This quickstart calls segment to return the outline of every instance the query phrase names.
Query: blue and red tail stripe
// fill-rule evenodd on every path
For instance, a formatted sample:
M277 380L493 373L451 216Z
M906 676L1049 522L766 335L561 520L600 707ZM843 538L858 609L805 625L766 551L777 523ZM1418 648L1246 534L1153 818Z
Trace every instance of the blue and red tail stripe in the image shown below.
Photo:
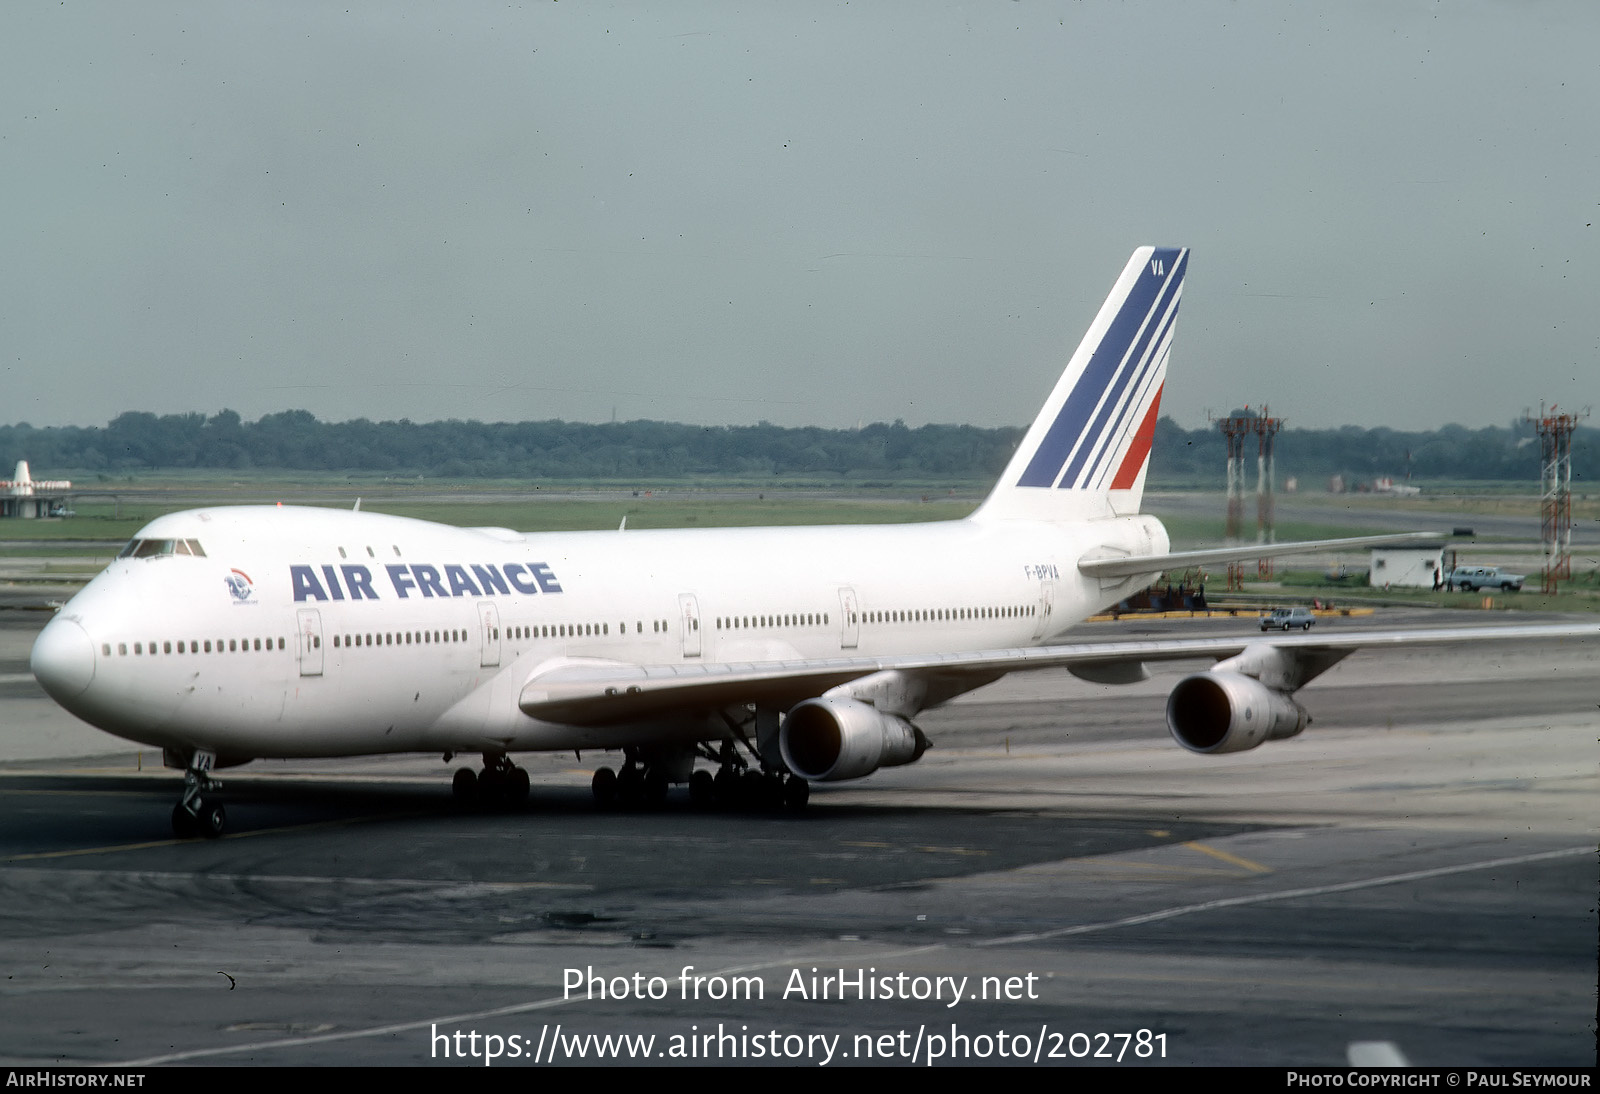
M1187 264L1188 248L1157 248L1132 285L1084 369L1016 485L1070 489L1094 488L1116 467L1112 489L1125 479L1136 478L1148 449L1148 435L1153 433L1158 390L1121 460L1116 459L1133 416L1145 405L1150 386L1159 386ZM1143 451L1136 462L1132 457L1143 441Z

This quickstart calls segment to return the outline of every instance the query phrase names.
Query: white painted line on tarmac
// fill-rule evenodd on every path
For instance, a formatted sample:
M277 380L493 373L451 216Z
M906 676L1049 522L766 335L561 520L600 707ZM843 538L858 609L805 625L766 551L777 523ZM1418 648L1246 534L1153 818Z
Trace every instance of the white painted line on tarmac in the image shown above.
M1099 932L1165 920L1211 910L1341 893L1505 866L1517 865L1556 858L1596 854L1595 846L1583 846L1520 856L1481 861L1342 883L1234 897L1175 907L1098 923L1083 924L1049 931L1014 935L974 942L979 947L1010 945Z

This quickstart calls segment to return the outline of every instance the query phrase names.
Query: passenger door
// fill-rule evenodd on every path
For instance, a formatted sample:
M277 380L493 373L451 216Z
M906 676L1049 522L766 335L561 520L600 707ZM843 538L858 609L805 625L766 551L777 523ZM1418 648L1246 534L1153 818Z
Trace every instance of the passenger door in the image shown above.
M682 629L682 647L683 657L701 657L702 647L697 599L694 594L684 593L678 596L680 607L680 622Z
M323 666L322 633L320 623L320 612L315 609L299 609L297 613L298 623L298 645L301 676L319 676L323 674Z
M480 622L481 666L486 667L499 666L501 659L501 641L497 607L492 601L482 600L477 602Z
M857 649L859 638L859 603L852 587L840 587L838 591L841 613L841 649Z

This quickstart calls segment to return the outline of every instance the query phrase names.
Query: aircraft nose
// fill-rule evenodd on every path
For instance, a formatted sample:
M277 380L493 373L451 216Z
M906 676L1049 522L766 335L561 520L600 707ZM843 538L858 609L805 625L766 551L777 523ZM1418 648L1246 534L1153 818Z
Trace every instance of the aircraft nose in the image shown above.
M33 646L30 662L31 670L45 691L60 702L77 696L87 689L95 674L96 660L93 644L81 626L72 620L56 618L46 625Z

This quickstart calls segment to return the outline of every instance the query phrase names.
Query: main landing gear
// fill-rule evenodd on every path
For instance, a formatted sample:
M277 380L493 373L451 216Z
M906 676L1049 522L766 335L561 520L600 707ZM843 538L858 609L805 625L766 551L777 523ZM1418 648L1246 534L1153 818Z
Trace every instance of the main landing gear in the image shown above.
M174 835L181 839L203 836L207 838L219 838L226 826L226 813L223 804L216 796L222 785L208 775L215 762L215 755L204 751L197 751L189 758L185 771L184 788L178 804L174 806L171 819Z
M486 753L482 756L484 767L480 774L467 767L457 769L452 782L452 791L458 803L491 805L504 804L519 804L527 800L530 788L530 780L526 770L512 763L505 753ZM447 763L451 756L447 754L445 758Z
M687 783L691 805L700 809L776 809L803 810L809 798L809 784L800 776L771 769L759 770L740 754L732 741L726 741L715 751L703 745L683 753L671 755L649 754L632 745L624 750L626 760L619 772L605 766L595 771L591 785L596 803L602 807L622 806L630 808L657 807L663 803L670 785ZM697 756L717 764L716 772L692 767ZM751 756L759 763L761 758L752 750Z

